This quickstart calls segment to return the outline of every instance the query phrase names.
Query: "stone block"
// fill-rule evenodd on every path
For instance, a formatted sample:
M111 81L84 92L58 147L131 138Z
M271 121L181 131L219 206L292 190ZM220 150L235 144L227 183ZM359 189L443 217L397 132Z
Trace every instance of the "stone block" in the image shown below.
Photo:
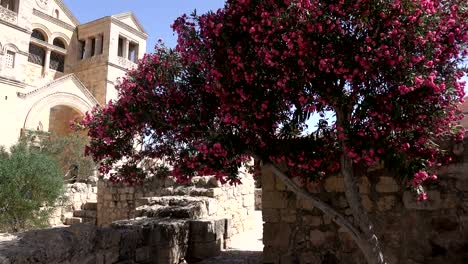
M280 222L280 209L263 209L262 212L262 217L264 222L267 222L276 223Z
M83 219L78 217L69 217L71 218L66 218L65 221L65 225L72 225L79 224L83 222Z
M316 227L321 225L323 224L322 217L318 216L306 215L305 214L302 218L303 223L308 226Z
M243 205L245 207L253 207L255 204L255 197L250 195L246 196L248 195L242 197Z
M171 247L163 247L159 246L152 248L151 253L150 259L150 263L161 264L179 264L185 256L186 251L188 246L185 244L179 244Z
M274 191L276 187L276 180L273 174L269 169L263 168L262 169L262 187L263 191Z
M329 192L344 192L344 181L342 177L334 176L333 176L326 179L324 185L326 191Z
M218 219L214 220L194 220L190 221L190 235L189 239L191 243L204 242L210 242L218 240L220 238L224 238L225 229L226 221L225 219Z
M97 239L97 247L101 249L108 249L117 248L120 242L121 236L120 232L115 232L117 231L111 228L99 228L96 235Z
M215 199L209 199L207 200L206 201L206 206L208 215L212 216L215 215L218 210L218 201Z
M216 198L222 195L223 193L223 192L222 188L210 188L212 189L208 189L206 193L206 196L213 198Z
M187 259L191 261L198 261L217 256L219 256L224 246L224 243L223 238L208 242L191 242L189 245L187 252Z
M296 210L294 209L281 209L281 221L285 223L292 223L296 222Z
M426 210L436 210L440 208L441 206L441 201L440 192L436 191L429 191L427 192L428 196L428 200L426 201L417 201L416 193L414 192L409 191L405 191L403 195L403 201L404 205L407 209Z
M289 245L289 241L291 233L291 225L284 223L264 223L263 236L264 246L270 246L275 247L281 249L287 249Z
M285 192L273 192L269 191L265 192L265 190L262 194L262 204L263 208L270 209L283 209L288 207L288 200L287 193Z
M287 189L286 185L280 180L278 179L276 179L275 184L275 189L278 191L286 191Z
M265 246L263 252L263 261L262 263L274 264L278 264L280 263L280 259L279 252L278 248L271 246ZM316 263L321 263L319 262L318 262Z
M314 207L310 201L302 198L298 198L296 201L296 206L299 210L300 209L308 211L312 211L314 208Z
M322 261L319 254L317 252L313 252L309 251L308 252L304 252L300 254L300 263L303 264L311 264L322 263Z
M380 177L376 187L377 192L384 193L388 193L397 192L401 189L400 188L396 181L391 177Z
M456 188L461 191L468 191L468 179L464 179L466 180L457 180L456 183Z
M145 263L149 262L150 258L150 249L147 245L146 247L141 247L136 249L135 257L135 261L138 263Z
M367 177L362 177L358 179L358 184L359 192L362 194L369 194L370 192L370 185L369 181Z
M313 246L322 246L329 238L333 236L334 235L330 232L326 232L316 229L314 229L310 231L309 237L310 241Z
M397 200L395 196L384 196L380 198L379 199L377 203L377 207L379 211L383 211L392 210L394 207L396 203L396 199Z

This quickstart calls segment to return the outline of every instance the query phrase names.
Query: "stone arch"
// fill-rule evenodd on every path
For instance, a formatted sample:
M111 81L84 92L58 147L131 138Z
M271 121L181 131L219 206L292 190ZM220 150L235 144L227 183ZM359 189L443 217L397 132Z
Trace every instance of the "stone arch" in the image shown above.
M58 106L66 106L75 110L83 115L88 111L91 111L94 105L86 100L74 94L65 92L56 92L46 96L42 98L32 105L27 114L24 123L24 129L36 130L37 125L40 120L41 114L44 110L52 108Z
M35 29L41 31L46 37L46 42L50 42L51 40L52 33L45 25L38 23L33 23L32 26L33 31Z
M69 37L63 33L61 32L55 32L51 34L50 38L53 43L54 38L55 39L58 38L62 40L65 44L65 45L67 49L71 41Z
M0 43L0 49L4 55L8 50L12 50L17 53L20 51L18 47L14 44L13 43L10 43L6 44L2 47Z

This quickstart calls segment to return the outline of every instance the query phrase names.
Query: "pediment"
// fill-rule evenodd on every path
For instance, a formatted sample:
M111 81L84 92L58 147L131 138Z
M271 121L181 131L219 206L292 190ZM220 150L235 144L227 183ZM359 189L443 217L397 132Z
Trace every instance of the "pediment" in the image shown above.
M88 105L93 106L99 105L99 103L96 99L85 86L76 76L75 74L69 74L50 82L43 86L27 93L23 93L19 92L18 95L19 97L27 100L32 99L41 98L46 96L50 94L59 93L64 93L73 95L78 97L84 99Z
M127 12L125 13L117 14L112 16L112 17L141 32L147 34L147 33L142 25L138 20L136 16L131 12Z

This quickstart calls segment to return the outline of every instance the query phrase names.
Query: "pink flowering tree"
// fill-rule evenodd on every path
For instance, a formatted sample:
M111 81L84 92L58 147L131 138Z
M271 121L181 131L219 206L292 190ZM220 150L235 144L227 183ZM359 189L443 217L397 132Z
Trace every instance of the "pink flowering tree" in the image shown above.
M224 8L204 15L182 16L172 25L178 36L178 46L172 51L159 43L154 53L145 55L135 70L129 72L118 87L119 99L88 114L81 124L89 129L90 142L87 151L100 165L100 172L109 175L112 180L136 184L149 175L158 176L169 174L184 182L196 175L214 175L223 183L240 184L238 169L252 156L270 169L292 190L329 216L335 223L348 232L364 254L369 263L386 263L372 221L363 208L356 182L369 167L379 164L397 164L403 182L414 189L420 200L425 200L424 181L437 179L434 170L450 161L450 151L441 143L464 139L464 131L456 123L462 118L456 107L464 98L463 84L459 80L463 73L458 67L467 52L467 1L456 0L228 0ZM344 176L345 195L356 221L349 221L338 211L308 191L308 186L335 174ZM165 165L149 167L143 164L149 160L164 160ZM308 128L307 121L317 119L317 126Z

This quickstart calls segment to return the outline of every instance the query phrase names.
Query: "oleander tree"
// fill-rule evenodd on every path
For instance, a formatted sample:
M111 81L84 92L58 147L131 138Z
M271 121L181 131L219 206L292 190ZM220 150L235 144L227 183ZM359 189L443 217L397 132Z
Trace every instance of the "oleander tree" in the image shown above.
M364 254L369 263L387 263L371 220L363 208L358 191L357 181L369 167L379 164L398 166L402 180L415 190L415 195L421 200L428 199L423 187L426 180L436 180L435 169L451 161L450 144L443 143L463 140L464 131L458 124L462 117L457 108L464 96L464 85L460 80L465 71L459 67L467 54L468 1L458 0L228 0L223 9L201 15L181 16L172 25L178 36L177 48L169 49L159 42L153 54L146 54L135 70L130 71L117 87L119 98L87 114L81 124L89 129L90 142L87 151L99 165L101 173L106 174L113 180L136 184L148 176L161 176L166 172L183 182L195 175L214 175L223 183L240 184L239 168L252 157L271 170L292 190L329 216L335 223L348 232ZM346 198L355 219L354 223L310 192L307 187L335 174L344 176ZM142 165L149 160L164 160L164 165L150 167ZM309 120L315 120L316 125L312 127Z

